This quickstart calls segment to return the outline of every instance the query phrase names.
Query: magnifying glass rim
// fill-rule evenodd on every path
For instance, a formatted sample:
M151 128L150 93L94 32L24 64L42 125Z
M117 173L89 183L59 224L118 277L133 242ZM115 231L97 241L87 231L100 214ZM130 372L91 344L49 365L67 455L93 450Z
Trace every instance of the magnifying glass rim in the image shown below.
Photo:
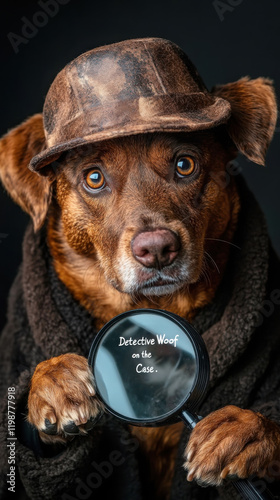
M196 360L196 370L195 377L191 389L183 400L172 410L159 417L149 418L145 418L145 421L134 418L127 418L110 407L103 398L98 388L97 383L94 376L95 390L98 396L103 403L108 412L124 422L134 425L146 426L173 423L169 421L178 421L178 416L188 402L187 407L190 411L194 411L199 405L201 401L204 397L209 380L210 370L208 353L204 342L200 335L189 322L177 315L168 311L159 309L142 309L144 308L127 311L118 315L105 324L97 334L92 343L89 353L88 362L92 369L94 375L95 363L95 359L100 342L112 326L123 319L140 314L156 314L164 317L177 324L186 334L192 345Z

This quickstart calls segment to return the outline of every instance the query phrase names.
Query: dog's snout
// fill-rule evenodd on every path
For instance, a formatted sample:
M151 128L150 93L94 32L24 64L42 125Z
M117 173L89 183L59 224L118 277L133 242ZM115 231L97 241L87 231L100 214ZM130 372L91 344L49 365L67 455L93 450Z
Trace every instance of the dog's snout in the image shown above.
M145 231L138 234L133 240L131 245L134 258L146 267L151 268L161 268L169 265L174 261L178 254L180 247L180 241L177 235L168 229L159 229L152 231Z

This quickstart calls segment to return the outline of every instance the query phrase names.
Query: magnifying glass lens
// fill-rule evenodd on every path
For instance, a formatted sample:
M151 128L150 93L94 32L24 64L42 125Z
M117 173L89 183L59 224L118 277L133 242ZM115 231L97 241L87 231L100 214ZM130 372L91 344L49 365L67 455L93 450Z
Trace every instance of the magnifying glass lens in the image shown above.
M196 354L191 340L177 323L167 317L149 311L145 313L132 313L112 324L102 336L95 353L93 369L97 389L104 402L114 413L127 420L146 422L164 419L181 407L193 388L197 372Z

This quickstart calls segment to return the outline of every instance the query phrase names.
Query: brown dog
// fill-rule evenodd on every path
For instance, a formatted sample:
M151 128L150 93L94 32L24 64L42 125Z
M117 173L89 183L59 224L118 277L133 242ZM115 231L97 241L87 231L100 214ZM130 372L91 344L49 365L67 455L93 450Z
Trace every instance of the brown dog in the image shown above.
M4 137L1 142L1 178L7 190L18 204L31 215L36 232L45 222L47 226L47 241L58 276L82 306L94 316L98 330L116 314L136 308L157 308L171 311L189 320L193 318L198 310L211 301L222 278L227 263L230 245L222 244L220 240L231 242L237 226L240 202L234 181L224 188L216 180L239 150L250 159L261 164L272 136L276 117L276 104L270 81L260 78L255 80L244 79L215 89L214 93L230 102L233 116L229 123L212 129L186 133L154 132L105 140L62 153L54 168L41 176L27 169L31 158L43 149L45 138L41 115L35 115ZM266 474L268 464L280 455L280 430L276 424L259 414L232 406L227 406L211 414L200 422L192 433L185 454L185 467L188 471L188 480L198 479L212 485L219 485L228 474L236 474L240 477ZM28 401L28 420L39 430L40 438L46 443L66 442L76 433L87 434L88 422L102 413L102 406L94 395L94 382L85 358L73 352L41 362L36 368L31 383ZM151 476L157 485L157 498L168 498L181 426L177 425L156 429L134 429L151 464Z

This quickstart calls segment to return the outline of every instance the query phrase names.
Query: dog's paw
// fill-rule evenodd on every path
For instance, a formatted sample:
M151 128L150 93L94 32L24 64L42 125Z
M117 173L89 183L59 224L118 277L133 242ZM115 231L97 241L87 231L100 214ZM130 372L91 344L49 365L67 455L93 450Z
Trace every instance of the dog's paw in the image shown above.
M268 474L274 462L280 459L280 426L261 415L250 410L243 410L234 406L227 406L212 413L199 422L192 432L184 456L186 460L184 467L188 472L187 478L190 482L194 479L201 484L219 486L226 477L246 478L255 475L262 477Z
M86 434L92 428L103 412L103 408L102 404L95 396L93 377L86 358L75 354L69 353L44 361L37 365L31 381L31 385L28 400L28 421L38 429L41 439L46 443L53 444L66 441L71 439L78 434Z

